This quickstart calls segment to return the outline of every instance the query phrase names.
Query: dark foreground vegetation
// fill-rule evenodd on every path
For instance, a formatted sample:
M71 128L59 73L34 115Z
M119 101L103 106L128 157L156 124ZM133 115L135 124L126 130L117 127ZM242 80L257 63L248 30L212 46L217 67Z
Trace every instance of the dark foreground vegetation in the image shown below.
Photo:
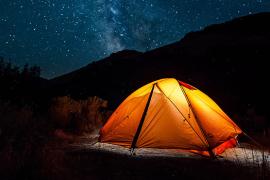
M51 80L47 80L40 77L40 68L36 66L19 68L9 63L5 58L0 58L0 179L127 179L176 178L227 179L269 179L269 171L265 168L250 167L230 162L211 160L204 158L196 159L174 158L153 158L130 156L94 150L83 150L75 151L69 148L68 144L76 142L83 136L97 131L104 124L114 108L129 94L134 90L151 81L166 77L173 77L193 84L216 100L240 127L262 144L269 149L269 131L268 89L264 84L268 82L268 70L267 61L270 57L270 28L266 25L270 18L270 13L265 13L234 20L225 24L211 26L202 31L189 33L185 38L178 42L146 53L141 53L134 51L125 51L113 54L108 58L91 64L77 71Z
M78 136L91 132L101 127L104 122L108 117L110 111L106 110L108 102L98 97L92 97L82 100L74 100L68 96L58 97L53 97L47 92L48 80L39 77L40 73L39 67L34 66L30 68L27 64L21 69L13 65L0 57L0 82L1 86L0 91L0 179L38 179L42 178L42 174L43 168L48 168L53 165L53 161L48 163L47 159L51 156L57 160L57 154L50 154L51 150L61 146L66 143L74 142Z

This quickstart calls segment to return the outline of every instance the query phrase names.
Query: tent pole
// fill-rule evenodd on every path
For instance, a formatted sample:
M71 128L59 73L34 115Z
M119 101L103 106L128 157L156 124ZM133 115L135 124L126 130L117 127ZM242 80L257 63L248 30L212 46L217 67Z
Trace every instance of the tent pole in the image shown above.
M214 159L215 157L216 159L216 156L210 147L208 150L210 157Z
M196 114L193 109L192 105L184 89L180 83L178 82L179 85L182 91L189 106L191 110L194 115L196 121L205 139L208 144L208 151L211 158L215 158L216 157L210 146L209 142L207 138L206 133L202 127L201 123L198 120L198 118Z
M156 86L163 94L173 105L177 110L183 117L187 122L194 132L199 138L202 142L204 144L207 146L205 143L195 130L187 119L181 112L178 108L173 102L161 89L158 85L158 83Z
M143 113L139 124L133 139L130 150L131 150L132 154L133 153L135 148L136 148L136 144L142 128L143 124L144 121L149 107L152 96L156 83L154 84L153 85L148 99Z

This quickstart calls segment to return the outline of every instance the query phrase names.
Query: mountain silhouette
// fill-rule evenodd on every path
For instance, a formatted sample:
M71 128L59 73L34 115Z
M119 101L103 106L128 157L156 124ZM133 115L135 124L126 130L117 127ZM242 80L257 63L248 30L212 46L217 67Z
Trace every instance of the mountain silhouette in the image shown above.
M254 107L258 112L267 113L265 105L268 101L268 90L267 86L268 82L269 72L268 60L270 59L270 27L267 22L270 22L270 13L261 13L242 17L220 24L211 25L200 31L188 33L184 38L177 42L144 53L131 50L126 50L112 54L108 57L99 61L94 62L82 68L72 72L50 80L51 84L51 90L54 96L65 95L69 95L74 98L85 98L89 96L98 96L108 100L112 108L114 108L133 91L145 84L158 79L168 77L173 77L193 85L199 89L205 92L230 114L244 110L248 107Z

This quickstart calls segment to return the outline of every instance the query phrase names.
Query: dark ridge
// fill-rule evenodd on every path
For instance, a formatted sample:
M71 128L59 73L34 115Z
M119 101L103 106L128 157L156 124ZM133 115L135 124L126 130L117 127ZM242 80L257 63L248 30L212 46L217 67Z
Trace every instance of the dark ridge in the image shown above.
M182 40L166 46L142 53L136 51L126 50L116 53L102 60L90 64L78 70L51 80L53 92L54 96L63 95L69 95L75 98L84 98L95 95L108 100L113 109L128 95L133 91L145 84L158 79L166 77L174 77L178 79L191 84L205 92L230 114L234 114L234 112L240 112L251 106L268 113L264 105L267 92L265 85L268 81L269 72L268 61L270 58L270 27L267 22L270 22L270 13L262 13L238 18L221 24L211 25L200 31L188 33Z

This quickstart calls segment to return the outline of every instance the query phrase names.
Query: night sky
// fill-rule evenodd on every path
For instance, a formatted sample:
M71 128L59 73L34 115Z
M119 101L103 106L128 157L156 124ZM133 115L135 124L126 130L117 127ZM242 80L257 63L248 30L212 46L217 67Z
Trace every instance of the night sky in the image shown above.
M241 16L261 12L270 11L270 0L0 0L0 55L8 59L13 63L21 66L26 63L40 66L42 70L42 77L51 78L71 71L79 68L89 63L94 60L98 60L109 55L113 52L119 51L125 49L134 49L140 51L145 51L165 45L180 40L187 32L199 30L210 24L219 23Z

